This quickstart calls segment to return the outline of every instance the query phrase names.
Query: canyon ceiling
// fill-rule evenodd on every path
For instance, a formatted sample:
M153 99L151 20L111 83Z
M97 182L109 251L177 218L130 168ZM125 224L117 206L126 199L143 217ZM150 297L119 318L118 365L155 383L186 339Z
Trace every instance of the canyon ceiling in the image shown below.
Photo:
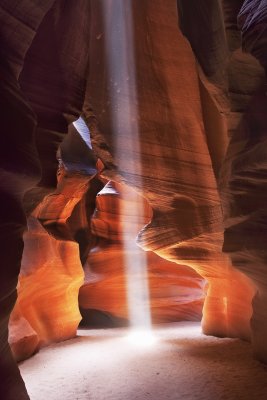
M16 1L0 0L1 85L0 188L1 193L0 224L1 272L0 283L0 370L1 390L6 399L29 399L13 356L18 361L29 357L44 345L74 337L80 321L87 326L120 326L129 324L126 275L126 259L145 260L150 293L151 318L154 323L201 319L204 334L250 340L257 359L267 364L267 203L267 104L265 75L267 39L267 0L26 0ZM132 271L127 280L143 280L138 272ZM147 305L139 299L136 306L141 310Z

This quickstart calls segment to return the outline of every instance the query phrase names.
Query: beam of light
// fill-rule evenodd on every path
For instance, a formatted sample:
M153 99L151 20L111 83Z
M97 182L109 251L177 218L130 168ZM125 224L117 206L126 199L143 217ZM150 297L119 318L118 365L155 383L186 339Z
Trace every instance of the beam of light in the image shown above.
M138 108L138 99L136 85L134 34L132 8L132 0L110 1L104 0L102 4L102 10L105 29L105 35L106 67L108 71L108 90L110 97L110 111L111 115L115 157L118 164L118 169L125 180L142 190L142 176L139 137ZM136 201L122 201L122 206L120 212L122 218L121 223L123 234L127 287L128 309L130 324L133 331L130 337L147 342L143 330L151 330L151 321L147 269L147 261L145 252L136 251L137 246L127 230L127 224L123 224L123 218L136 216L139 221L143 220L143 206L140 200L140 196L136 194ZM141 328L142 334L138 333Z
M158 341L158 339L155 334L151 331L146 329L147 330L133 330L129 333L127 337L127 341L133 346L143 347L145 348L154 346Z

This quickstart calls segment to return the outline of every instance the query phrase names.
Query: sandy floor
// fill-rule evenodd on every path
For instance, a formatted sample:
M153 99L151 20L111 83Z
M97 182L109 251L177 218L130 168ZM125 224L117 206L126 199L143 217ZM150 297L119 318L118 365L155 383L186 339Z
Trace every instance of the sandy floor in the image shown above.
M32 358L20 364L20 368L32 400L147 400L190 400L194 399L217 400L256 400L267 399L267 367L252 359L250 344L232 339L219 339L202 335L199 324L193 323L180 323L163 326L155 330L157 342L142 346L127 339L127 330L123 329L103 330L80 330L78 338L46 348Z

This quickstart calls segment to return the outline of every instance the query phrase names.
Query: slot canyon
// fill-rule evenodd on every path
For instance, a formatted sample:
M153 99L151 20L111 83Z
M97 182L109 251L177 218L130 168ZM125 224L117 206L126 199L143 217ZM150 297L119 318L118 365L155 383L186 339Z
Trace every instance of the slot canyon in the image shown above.
M267 0L0 0L0 87L1 141L0 174L0 400L88 400L168 400L234 400L267 399L267 222L267 146L267 97L266 86L267 46Z

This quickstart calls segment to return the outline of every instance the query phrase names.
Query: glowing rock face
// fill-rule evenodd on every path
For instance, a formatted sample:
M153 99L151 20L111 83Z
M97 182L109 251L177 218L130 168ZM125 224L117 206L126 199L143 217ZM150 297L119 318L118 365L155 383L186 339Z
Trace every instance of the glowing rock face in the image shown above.
M20 361L25 359L33 355L39 349L40 345L40 340L37 334L26 319L22 315L18 303L17 303L12 313L9 323L9 343L14 357L16 361Z
M97 244L89 254L85 271L86 282L80 290L79 303L82 309L99 310L112 315L114 320L118 317L129 321L127 298L127 272L130 283L137 280L137 287L132 300L139 313L145 306L144 300L140 299L144 293L138 291L138 281L147 279L149 288L149 308L151 312L152 321L156 323L184 320L197 320L201 318L204 296L204 280L190 268L170 262L158 256L152 252L144 252L135 242L137 233L152 217L150 208L146 200L131 189L110 181L97 196L95 213L92 219L92 229L97 238ZM138 266L133 264L131 272L127 271L127 257L132 258L138 264L139 255L143 256L145 260L141 274ZM136 214L136 202L143 210L143 215ZM131 241L131 249L125 245L123 239ZM130 215L125 214L126 209Z
M55 154L58 143L67 129L67 124L81 113L86 80L88 85L83 113L91 130L93 149L106 165L103 174L107 179L123 181L143 195L146 201L142 218L119 211L115 216L108 211L117 207L118 197L111 195L108 206L99 196L99 208L93 221L95 232L100 239L89 255L88 281L80 291L81 307L98 307L126 319L128 311L125 286L125 248L121 245L125 237L132 240L132 259L145 254L135 245L134 237L138 232L138 243L146 252L151 298L152 319L157 322L199 317L202 299L202 280L187 267L192 268L208 282L202 325L205 333L223 336L250 338L251 300L257 288L258 292L253 302L252 337L257 356L266 362L266 301L265 200L266 162L265 147L266 108L264 91L254 98L255 103L237 131L237 126L252 94L262 78L258 64L249 56L241 55L238 28L232 29L241 0L223 0L225 23L231 54L229 73L231 108L228 121L228 133L236 132L231 142L222 174L223 200L226 223L224 250L229 254L222 254L223 228L222 206L215 177L219 175L226 144L225 94L224 75L225 59L224 26L218 13L214 19L211 12L218 9L218 1L199 0L197 4L201 12L188 13L196 20L191 27L218 22L217 35L200 41L197 29L192 30L197 42L205 45L203 53L193 46L193 36L187 35L206 75L196 70L196 60L189 44L177 26L176 1L157 0L131 1L79 1L79 6L72 8L72 2L66 2L63 14L61 2L47 1L45 6L33 5L28 2L5 2L3 46L8 68L4 67L2 112L3 139L1 165L4 169L2 189L7 208L1 205L2 247L3 266L8 266L1 280L1 302L6 306L6 293L10 296L7 308L1 306L1 334L6 331L7 316L12 305L22 247L20 239L23 223L23 212L20 199L32 183L33 165L38 179L38 157L35 147L34 128L37 121L31 109L38 115L37 143L45 174L49 175L52 160L56 164ZM42 223L56 235L59 240L52 238L32 219L26 235L18 302L10 323L10 340L17 359L24 357L20 343L23 331L29 339L28 356L41 344L64 339L74 335L80 318L78 310L78 289L82 282L82 273L77 244L64 239L75 239L74 231L87 224L85 211L71 224L76 207L88 188L88 177L77 174L64 183L60 182L59 191L44 202L38 210ZM257 24L243 24L244 45L265 65L265 12L256 12L262 34L258 35ZM247 0L249 21L255 5L265 6L257 0ZM90 75L86 76L88 55ZM51 6L52 10L42 19ZM185 0L179 4L191 4ZM117 215L124 217L118 222Z
M180 264L189 266L206 279L209 285L203 313L203 327L204 333L249 338L250 334L251 299L254 292L253 285L240 273L234 270L228 257L222 254L223 234L223 221L221 205L204 128L198 76L194 56L188 42L178 29L177 22L176 2L167 2L163 0L156 0L155 2L147 1L140 8L136 2L132 2L132 24L134 28L134 65L128 65L130 79L134 79L137 95L127 88L127 77L122 72L126 62L123 51L131 33L125 36L117 42L111 37L115 59L104 50L108 47L109 35L100 35L106 28L111 30L114 19L123 27L115 2L109 2L107 9L103 8L104 2L94 3L92 14L95 18L91 45L96 57L90 59L90 72L86 102L93 108L98 127L90 113L85 116L90 127L95 150L107 165L103 175L112 180L124 180L144 196L152 208L153 216L151 222L138 234L138 244L148 251L152 251L167 260ZM138 146L133 147L131 139L132 126L138 119ZM115 90L121 93L120 107L113 107ZM137 110L139 115L131 114L128 123L123 110ZM236 295L236 285L232 284L233 278L238 284L238 295ZM108 70L106 68L107 62L115 64ZM134 153L134 162L129 161Z
M231 257L233 265L250 279L255 286L256 294L252 301L253 313L251 321L251 336L254 353L258 359L266 363L267 359L266 332L267 332L266 289L267 276L266 271L266 192L267 171L266 166L266 112L267 102L264 72L260 65L266 68L266 50L267 38L266 34L267 12L266 2L255 0L246 0L241 8L238 20L241 29L242 47L256 57L258 61L249 54L240 54L239 58L242 60L243 70L241 77L237 73L233 76L239 85L239 96L247 100L239 103L239 110L240 116L238 125L232 133L222 172L222 201L225 218L225 231L224 250Z
M86 251L88 228L87 213L85 207L85 194L88 190L90 180L96 173L90 151L72 126L62 148L61 153L64 163L61 167L57 177L58 181L57 188L43 199L28 219L28 230L24 236L24 248L16 308L12 315L10 327L10 340L14 354L19 359L31 355L36 349L36 342L27 340L28 350L23 352L21 336L28 335L25 323L34 329L39 345L45 345L52 342L68 339L76 335L76 330L81 318L78 306L78 291L83 282L83 272L80 260L80 252L79 245L75 241L78 231L83 239L83 247ZM72 149L72 163L68 162L70 159L69 148Z
M25 250L23 256L17 303L20 309L21 314L30 324L37 334L41 344L46 344L54 341L58 341L73 337L76 333L77 326L80 320L77 298L79 288L83 281L83 273L79 258L79 252L77 243L66 241L60 241L55 239L48 234L33 217L29 221L29 231L25 235Z

